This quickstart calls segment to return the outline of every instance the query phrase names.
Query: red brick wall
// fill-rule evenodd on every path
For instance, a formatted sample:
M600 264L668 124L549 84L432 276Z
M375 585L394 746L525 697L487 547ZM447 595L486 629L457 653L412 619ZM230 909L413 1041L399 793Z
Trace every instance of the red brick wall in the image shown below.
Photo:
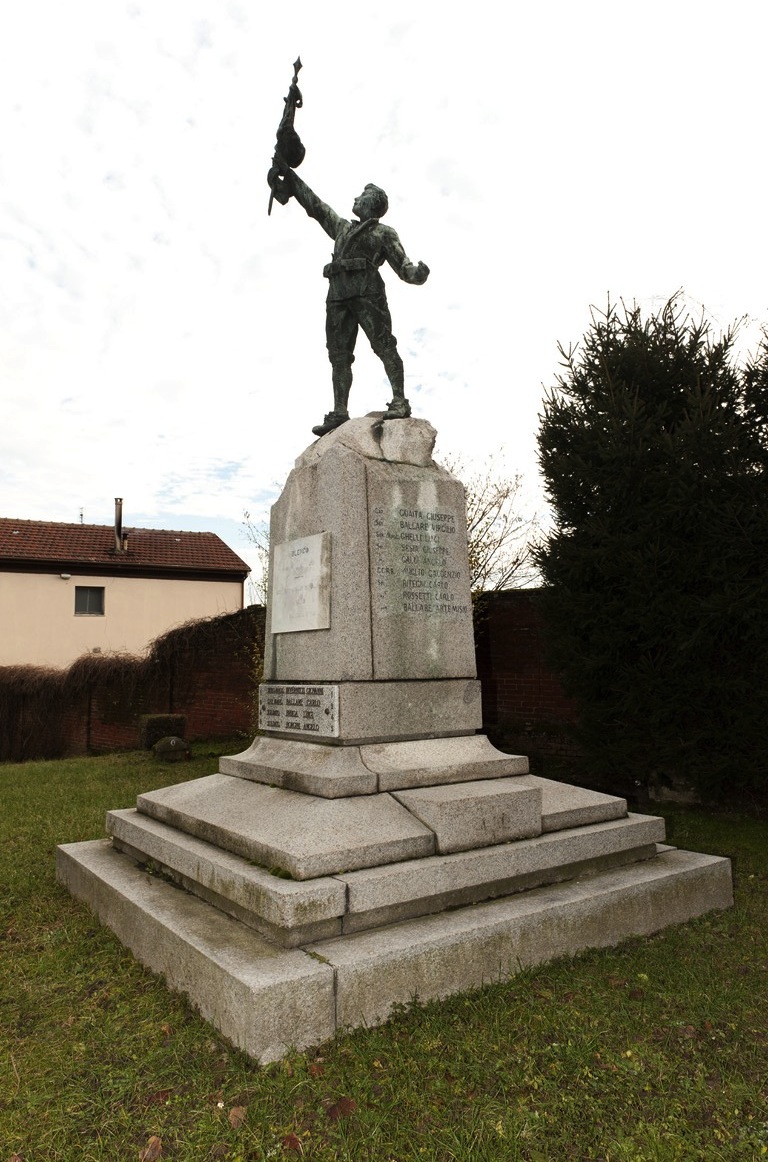
M157 642L147 660L126 659L126 667L135 666L135 674L122 681L113 674L100 684L98 673L89 694L81 694L69 704L41 706L41 714L57 716L65 754L133 748L139 746L139 716L148 713L180 713L186 716L186 737L190 740L254 733L257 671L253 650L263 647L264 611L260 606L238 612L171 632ZM567 730L575 722L575 709L545 661L535 590L511 590L487 595L476 636L478 672L482 684L484 729L504 746L530 755L571 756L575 753ZM53 757L57 755L24 753L10 758Z
M253 734L258 666L257 655L263 649L264 609L252 607L230 614L180 627L159 638L145 658L84 656L65 672L27 667L2 667L0 673L0 760L12 761L135 748L139 746L139 721L142 715L176 713L186 715L185 736L190 740Z
M539 766L545 758L571 758L579 755L569 731L576 722L576 706L566 695L557 675L547 666L542 638L542 620L536 605L537 590L508 590L485 595L476 633L478 675L482 684L483 724L490 735L509 748L530 755Z

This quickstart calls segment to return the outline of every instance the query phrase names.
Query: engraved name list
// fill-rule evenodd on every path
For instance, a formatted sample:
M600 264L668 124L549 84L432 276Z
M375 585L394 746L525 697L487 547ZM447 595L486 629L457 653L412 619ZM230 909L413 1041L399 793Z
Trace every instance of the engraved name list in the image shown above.
M459 566L460 536L457 514L443 506L439 509L415 507L401 503L388 506L382 504L374 505L371 510L372 575L374 612L380 617L407 614L424 614L450 618L464 618L470 611L467 597L466 574Z

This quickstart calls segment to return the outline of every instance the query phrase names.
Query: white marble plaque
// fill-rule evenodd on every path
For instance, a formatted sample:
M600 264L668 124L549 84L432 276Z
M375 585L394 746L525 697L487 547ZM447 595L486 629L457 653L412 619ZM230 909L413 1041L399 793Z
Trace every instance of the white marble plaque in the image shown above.
M330 629L330 533L324 532L289 541L275 546L273 560L271 631L275 633Z
M262 684L259 688L259 730L286 733L299 733L309 739L313 737L339 737L338 684Z

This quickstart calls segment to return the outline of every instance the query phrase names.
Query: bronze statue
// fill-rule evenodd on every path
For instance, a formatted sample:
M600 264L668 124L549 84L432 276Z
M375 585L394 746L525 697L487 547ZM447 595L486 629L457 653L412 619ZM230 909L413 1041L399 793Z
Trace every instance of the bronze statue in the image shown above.
M374 352L382 361L392 389L393 396L383 419L407 418L412 412L404 393L403 363L396 346L384 284L379 268L386 260L403 281L417 285L424 284L430 269L422 262L411 264L394 229L379 222L388 209L387 195L378 187L369 183L354 201L352 211L358 221L344 219L321 200L292 168L303 160L304 150L293 127L293 110L302 104L296 82L300 59L296 64L293 80L280 129L293 152L294 161L282 150L280 131L268 180L273 196L284 205L293 195L309 216L315 218L335 243L331 262L326 265L323 273L330 280L327 298L326 341L332 368L334 408L312 432L319 437L343 424L349 418L348 399L352 381L352 366L358 329L362 327Z
M298 72L303 67L299 56L294 63L294 71L288 94L284 101L285 106L277 132L275 149L272 165L268 174L268 182L271 191L267 214L271 214L273 199L277 199L279 203L286 205L291 195L282 178L282 173L286 165L295 169L304 160L305 148L294 127L295 109L303 107L303 98L298 86Z

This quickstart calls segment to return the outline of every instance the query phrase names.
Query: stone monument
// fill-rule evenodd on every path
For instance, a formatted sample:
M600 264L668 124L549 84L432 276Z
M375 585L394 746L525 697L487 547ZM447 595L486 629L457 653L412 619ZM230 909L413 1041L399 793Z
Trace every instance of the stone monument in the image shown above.
M57 875L73 894L85 901L139 959L189 996L203 1015L234 1043L262 1062L328 1039L340 1028L382 1022L397 1004L443 996L510 976L524 966L655 931L732 902L729 861L665 847L663 820L630 813L623 799L532 776L526 758L500 753L482 733L480 689L476 674L462 484L432 460L435 429L402 407L354 420L337 413L340 397L334 380L336 413L297 460L271 516L271 553L264 676L259 695L259 733L246 752L222 759L217 773L140 795L135 808L109 812L106 840L63 845L57 853ZM304 153L293 138L297 61L269 184L282 204L300 187L285 178L286 152L298 165Z
M525 758L500 753L481 734L480 693L475 671L462 487L431 459L434 431L424 419L390 420L375 414L340 425L301 454L272 513L270 586L264 676L259 696L260 732L245 753L221 759L218 773L138 796L136 808L108 813L109 839L65 845L58 852L58 877L108 924L139 959L189 995L204 1016L234 1043L262 1061L330 1038L338 1028L383 1021L396 1004L446 995L509 976L525 965L652 931L732 903L729 861L666 848L663 820L630 813L623 799L531 776Z

